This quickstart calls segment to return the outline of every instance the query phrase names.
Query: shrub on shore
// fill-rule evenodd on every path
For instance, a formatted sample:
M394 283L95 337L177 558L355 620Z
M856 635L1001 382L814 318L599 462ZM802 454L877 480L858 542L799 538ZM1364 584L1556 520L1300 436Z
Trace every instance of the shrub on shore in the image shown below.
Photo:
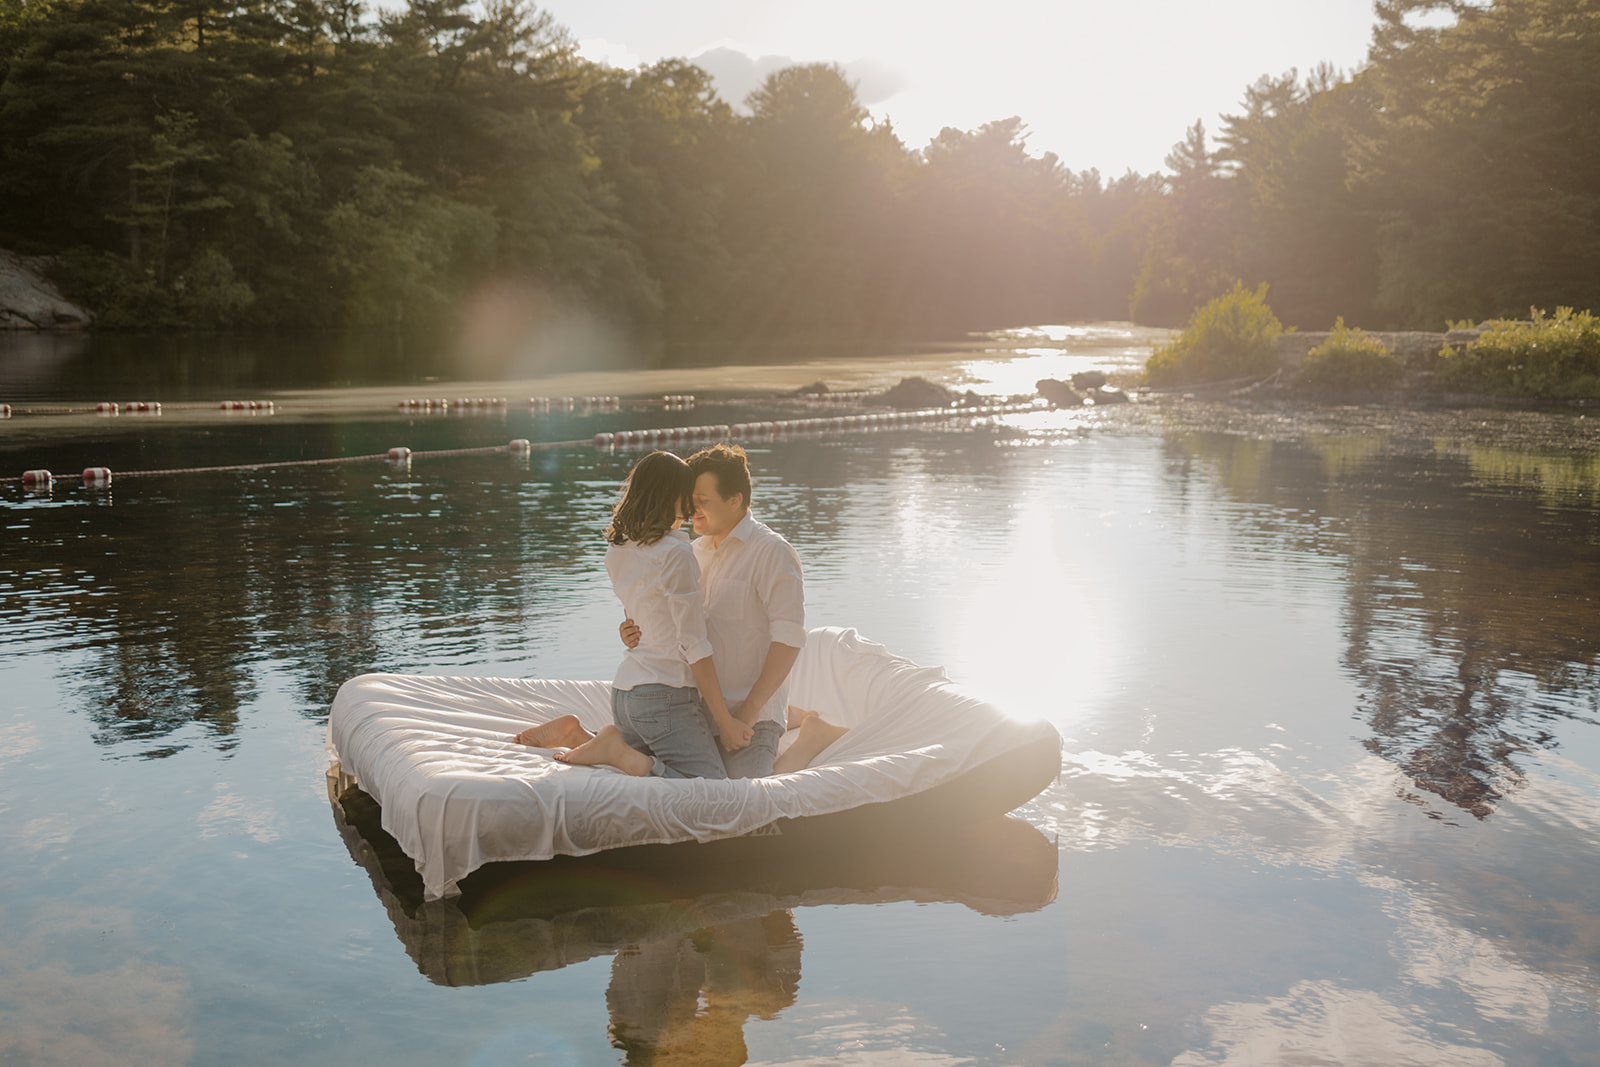
M1304 386L1315 389L1389 389L1403 371L1403 361L1378 340L1359 328L1346 326L1341 316L1325 341L1309 351L1301 367L1298 380Z
M1600 397L1600 319L1590 312L1561 307L1552 315L1534 308L1529 321L1495 320L1459 354L1446 347L1441 353L1441 377L1448 385L1462 390L1493 395L1554 398Z
M1237 281L1231 290L1197 309L1177 339L1169 344L1157 347L1145 366L1145 383L1155 386L1202 384L1269 374L1279 366L1273 343L1284 329L1266 302L1266 283L1251 291Z

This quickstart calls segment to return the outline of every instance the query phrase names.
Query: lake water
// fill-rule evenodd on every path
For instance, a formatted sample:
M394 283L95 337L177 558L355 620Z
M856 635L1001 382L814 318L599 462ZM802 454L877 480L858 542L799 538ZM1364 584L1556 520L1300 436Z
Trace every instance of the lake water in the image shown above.
M1163 400L950 426L754 443L756 513L794 543L806 565L808 622L851 626L1064 736L1062 776L1004 822L893 841L851 841L786 869L655 877L598 864L506 879L457 904L427 905L360 794L330 805L323 742L328 702L343 679L370 670L605 679L618 653L598 530L631 457L570 446L519 460L500 454L123 479L96 493L64 479L49 496L0 485L0 1061L8 1063L781 1064L1600 1064L1600 421L1580 413L1291 408ZM122 471L579 438L621 427L800 417L817 411L773 395L821 377L837 390L878 387L911 372L985 394L1027 391L1043 375L1137 368L1156 333L1104 324L1028 331L886 359L808 356L800 363L533 374L511 384L454 380L427 358L318 387L315 351L294 367L189 340L141 368L58 341L0 350L0 380L17 408L147 399L169 404L161 417L19 414L0 424L0 475L101 465ZM694 411L530 415L526 395L699 395ZM420 395L512 397L494 414L400 416L394 400ZM274 415L221 415L214 402L243 392L276 401Z

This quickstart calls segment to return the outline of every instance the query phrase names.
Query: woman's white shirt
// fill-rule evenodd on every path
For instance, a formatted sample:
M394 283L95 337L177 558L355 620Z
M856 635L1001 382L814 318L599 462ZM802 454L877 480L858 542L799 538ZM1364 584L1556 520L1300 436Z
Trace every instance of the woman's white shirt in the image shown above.
M634 620L641 629L641 640L635 648L627 650L612 682L616 689L630 689L649 682L685 688L695 685L689 664L711 656L697 560L686 533L673 529L652 545L633 543L609 546L605 559L606 569L626 617Z

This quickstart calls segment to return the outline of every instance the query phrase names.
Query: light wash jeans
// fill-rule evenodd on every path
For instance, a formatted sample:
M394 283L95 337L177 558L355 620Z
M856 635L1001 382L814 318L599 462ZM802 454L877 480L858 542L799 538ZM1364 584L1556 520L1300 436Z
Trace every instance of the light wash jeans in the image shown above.
M631 747L653 757L652 775L669 778L701 778L724 779L729 776L723 762L712 717L697 688L648 683L629 689L613 689L613 717L624 741Z
M729 779L771 777L779 743L786 731L782 725L770 719L763 719L754 724L752 741L749 745L731 752L719 749Z

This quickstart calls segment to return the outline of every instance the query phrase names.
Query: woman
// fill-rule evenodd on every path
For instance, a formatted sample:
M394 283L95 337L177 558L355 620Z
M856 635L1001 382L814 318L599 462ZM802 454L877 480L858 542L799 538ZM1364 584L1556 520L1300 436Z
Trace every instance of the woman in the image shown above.
M669 452L655 451L641 459L629 474L604 535L609 543L605 563L614 591L629 618L651 620L643 629L652 636L627 650L612 683L613 724L571 748L558 748L556 760L579 765L608 765L635 776L727 778L717 741L730 752L749 744L753 728L732 716L721 691L708 641L696 560L682 524L691 511L694 476L683 459ZM518 741L543 747L588 736L572 716L518 734Z

